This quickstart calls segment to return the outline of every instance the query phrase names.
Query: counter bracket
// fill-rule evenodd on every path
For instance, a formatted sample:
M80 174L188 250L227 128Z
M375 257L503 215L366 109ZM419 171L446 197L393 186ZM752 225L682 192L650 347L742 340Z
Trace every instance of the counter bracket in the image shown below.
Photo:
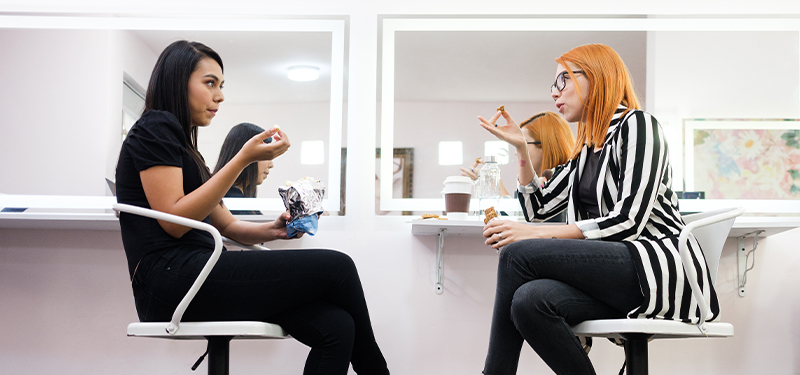
M440 228L437 235L437 244L436 259L435 270L436 284L435 288L436 294L442 295L443 291L443 252L445 232L448 230L445 228Z
M746 297L746 292L745 285L747 281L747 273L754 268L755 262L755 252L758 245L759 236L766 231L763 230L755 230L757 231L750 232L737 238L738 242L737 252L738 266L738 293L741 298ZM748 251L746 247L746 237L754 235L752 247L753 248ZM752 261L748 268L748 259L752 253Z

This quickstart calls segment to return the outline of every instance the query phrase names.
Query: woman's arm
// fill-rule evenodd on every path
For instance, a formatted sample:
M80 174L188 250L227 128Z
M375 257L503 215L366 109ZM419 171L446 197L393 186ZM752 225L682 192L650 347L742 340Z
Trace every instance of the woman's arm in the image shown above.
M240 152L225 166L199 187L187 195L184 194L182 168L170 166L154 166L140 172L141 181L148 201L152 209L201 221L220 205L221 200L243 169L252 162L258 160L270 160L284 153L290 146L288 139L282 132L277 132L274 128L253 137L245 144ZM173 237L180 238L191 229L173 223L159 222L163 229ZM262 140L274 135L276 140L269 144L264 144ZM230 225L226 220L217 220L216 224L225 226Z
M493 117L487 120L479 115L480 126L492 134L499 139L505 141L514 147L519 163L518 182L523 185L527 185L537 177L534 169L530 161L530 157L528 152L526 139L525 139L521 129L512 117L505 111L498 111ZM500 116L506 121L506 125L496 124Z
M582 232L575 224L559 225L532 225L505 220L493 219L484 228L483 236L486 238L485 244L495 249L499 249L511 243L522 240L537 238L581 239L585 238Z
M524 215L527 221L540 220L548 219L564 210L568 206L570 180L576 161L572 160L567 164L556 167L552 177L544 186L538 186L532 181L526 185L519 185L517 189L519 193L518 196Z
M288 239L286 228L286 223L292 218L288 212L282 213L275 221L264 223L256 223L238 220L230 212L224 205L218 205L212 212L209 218L212 225L220 230L222 235L243 244L250 245L280 239ZM302 236L302 232L298 232L298 238Z

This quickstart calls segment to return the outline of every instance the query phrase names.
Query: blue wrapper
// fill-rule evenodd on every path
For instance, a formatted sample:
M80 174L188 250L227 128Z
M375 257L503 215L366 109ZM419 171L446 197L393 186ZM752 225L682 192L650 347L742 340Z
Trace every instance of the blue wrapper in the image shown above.
M318 214L312 214L292 221L287 223L287 234L290 239L296 236L298 232L303 232L308 234L312 236L316 233L318 226Z

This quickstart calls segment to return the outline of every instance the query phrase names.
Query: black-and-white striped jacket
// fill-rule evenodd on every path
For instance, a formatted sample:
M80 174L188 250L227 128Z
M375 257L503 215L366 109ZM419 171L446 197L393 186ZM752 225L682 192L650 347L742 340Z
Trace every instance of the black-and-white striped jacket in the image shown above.
M677 240L684 223L679 213L677 196L671 190L672 175L664 132L654 116L640 110L628 110L620 105L613 117L598 161L597 196L601 217L589 219L578 198L578 187L589 148L585 146L578 158L556 168L553 177L542 188L538 176L527 186L518 185L519 197L526 220L531 221L549 218L565 209L568 213L568 223L576 224L588 240L622 241L627 245L636 263L640 283L645 302L627 315L631 318L657 318L679 320L696 323L699 319L700 313L690 288L678 249ZM703 255L696 240L690 235L689 246L694 262L688 266L696 273L705 298L711 307L712 321L719 315L719 305Z

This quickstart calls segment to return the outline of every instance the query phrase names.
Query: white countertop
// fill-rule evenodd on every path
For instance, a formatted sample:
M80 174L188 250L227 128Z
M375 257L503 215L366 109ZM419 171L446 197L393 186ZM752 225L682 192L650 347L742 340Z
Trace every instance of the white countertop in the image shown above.
M800 217L769 217L761 216L753 217L741 216L736 218L728 237L739 237L758 230L765 230L760 236L765 237L800 227ZM446 235L482 235L484 224L481 218L476 216L463 220L414 219L409 222L412 224L412 234L423 235L434 235L439 233L440 229L446 229ZM536 225L560 225L557 223L537 223ZM519 218L509 217L509 220L515 220L519 221Z

